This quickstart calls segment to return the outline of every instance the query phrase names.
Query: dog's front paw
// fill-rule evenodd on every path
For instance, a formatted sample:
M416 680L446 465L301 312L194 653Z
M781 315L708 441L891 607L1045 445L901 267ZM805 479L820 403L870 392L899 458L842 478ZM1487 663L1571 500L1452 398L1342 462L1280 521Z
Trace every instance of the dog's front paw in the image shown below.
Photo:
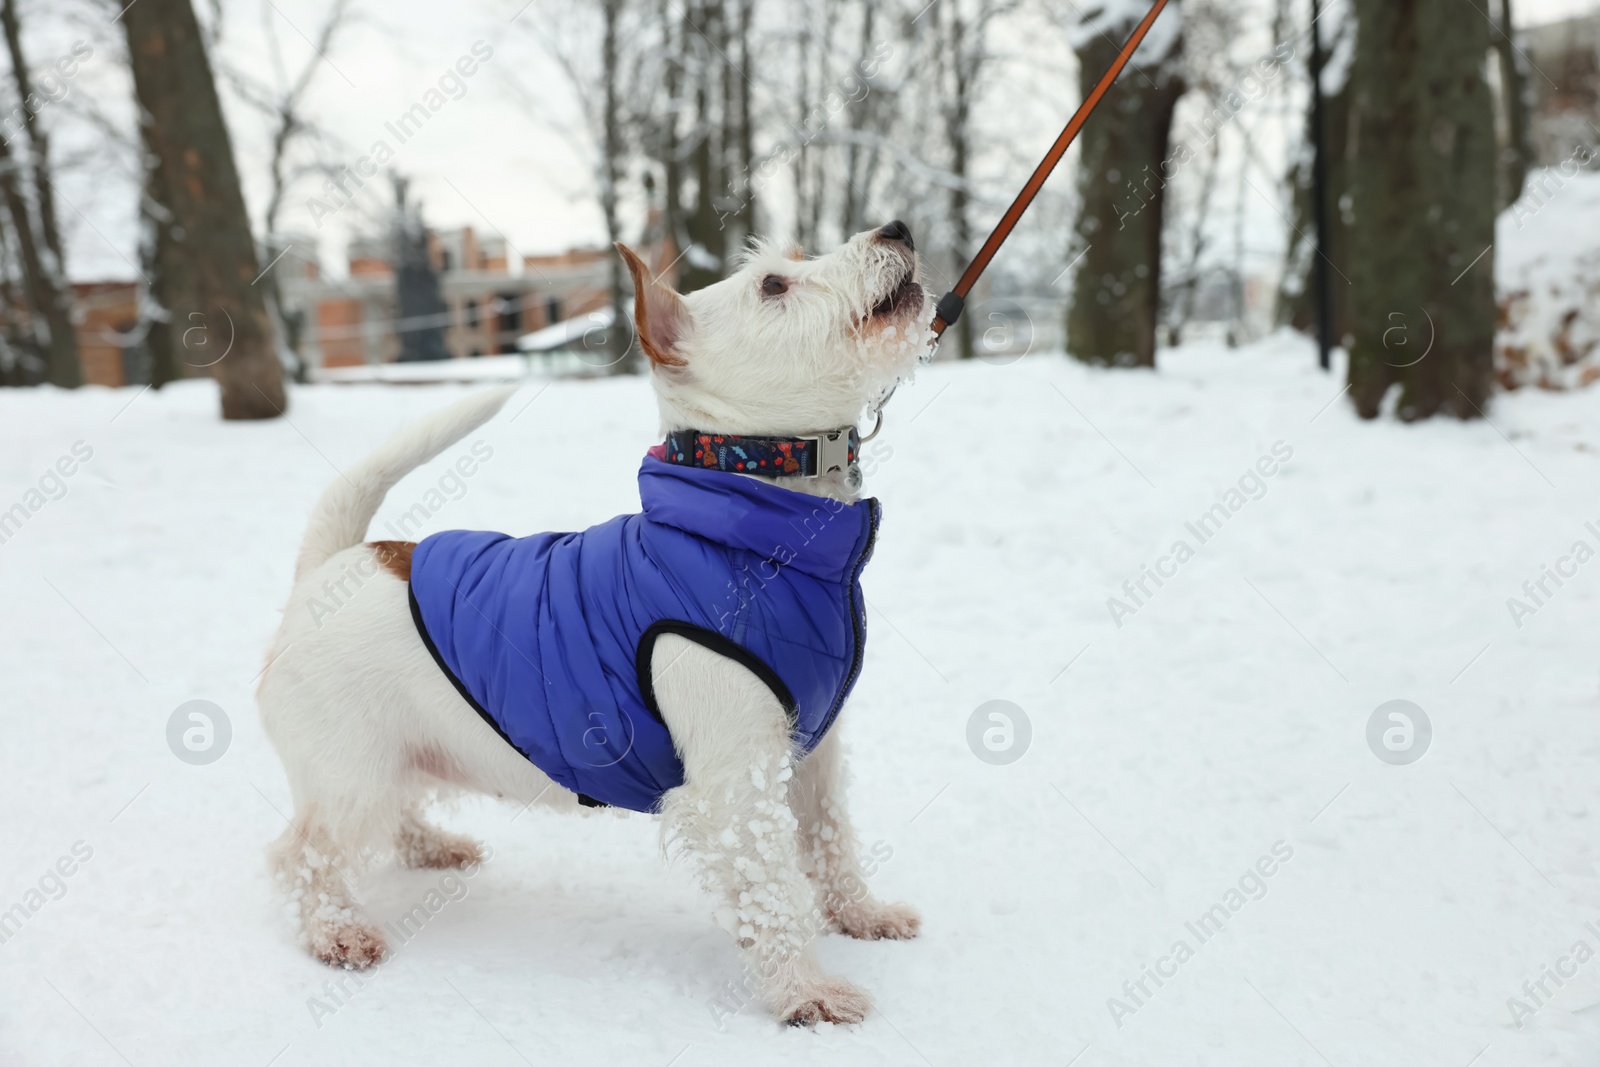
M888 903L869 900L849 904L838 911L834 917L841 931L854 938L866 940L890 939L903 940L915 938L920 931L921 917L915 908L905 903Z
M326 927L312 932L310 939L313 955L326 964L362 971L382 961L387 951L385 940L380 932L372 926L356 922L350 922Z
M780 1017L790 1026L814 1026L822 1022L853 1024L861 1022L872 1008L871 996L843 978L825 976L807 983L793 993L780 1012Z

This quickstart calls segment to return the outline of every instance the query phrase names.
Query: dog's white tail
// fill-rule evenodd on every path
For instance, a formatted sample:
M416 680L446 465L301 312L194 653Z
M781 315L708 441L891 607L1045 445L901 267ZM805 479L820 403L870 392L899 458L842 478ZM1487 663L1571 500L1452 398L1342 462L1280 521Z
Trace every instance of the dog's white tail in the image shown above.
M407 428L328 486L313 511L296 565L296 582L338 552L364 540L371 521L389 490L407 473L430 460L493 417L519 386L511 384L470 396Z

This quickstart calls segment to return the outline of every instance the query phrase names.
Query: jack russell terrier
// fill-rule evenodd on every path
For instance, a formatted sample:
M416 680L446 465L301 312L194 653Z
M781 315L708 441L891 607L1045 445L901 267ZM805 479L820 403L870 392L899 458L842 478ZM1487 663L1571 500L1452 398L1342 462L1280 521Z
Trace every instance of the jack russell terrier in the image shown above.
M860 846L846 814L837 716L860 671L866 634L860 578L878 528L878 501L861 498L855 423L929 356L933 311L908 228L894 221L816 259L758 244L730 278L683 296L619 244L634 279L637 337L649 364L665 439L646 456L638 476L643 510L579 532L528 536L454 530L413 542L364 541L371 519L394 484L494 416L515 386L467 398L405 431L328 488L314 510L295 569L295 583L258 692L263 724L286 768L296 814L270 852L273 869L298 908L308 949L325 963L363 969L383 959L387 946L348 881L373 857L392 851L409 867L467 867L482 858L479 843L425 822L422 808L441 791L472 791L562 810L606 806L660 814L664 848L690 854L766 1006L789 1024L859 1023L871 1007L866 992L820 969L811 942L825 928L866 939L915 937L921 921L913 908L874 899L859 876ZM334 615L311 610L324 582L353 570L371 579Z

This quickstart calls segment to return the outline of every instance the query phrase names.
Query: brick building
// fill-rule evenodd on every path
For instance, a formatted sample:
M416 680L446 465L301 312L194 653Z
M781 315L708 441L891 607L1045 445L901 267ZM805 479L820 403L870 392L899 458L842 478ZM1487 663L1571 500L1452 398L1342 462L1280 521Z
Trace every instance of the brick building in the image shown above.
M84 381L89 384L118 386L140 379L144 362L138 312L138 286L135 282L115 281L73 283L74 301L73 311Z
M429 251L447 309L442 324L434 316L411 322L397 319L395 276L387 239L357 239L348 247L348 277L325 278L317 261L315 240L305 236L289 236L289 250L274 266L286 309L305 315L301 349L313 370L392 362L399 353L398 331L445 325L445 347L454 359L516 351L517 337L608 306L610 249L577 249L554 255L523 258L515 270L504 239L461 229L429 234ZM140 382L146 360L138 325L138 286L130 281L74 283L76 321L86 383L116 386Z
M505 241L500 237L483 238L470 228L429 234L429 250L446 306L445 347L454 359L515 351L518 336L608 305L609 249L576 249L557 255L522 258L520 271L513 271ZM399 353L398 332L441 325L436 315L407 321L397 318L394 271L386 239L353 240L348 252L348 277L336 281L323 278L312 255L298 256L298 241L276 268L286 308L304 313L308 322L302 351L314 369L392 362Z

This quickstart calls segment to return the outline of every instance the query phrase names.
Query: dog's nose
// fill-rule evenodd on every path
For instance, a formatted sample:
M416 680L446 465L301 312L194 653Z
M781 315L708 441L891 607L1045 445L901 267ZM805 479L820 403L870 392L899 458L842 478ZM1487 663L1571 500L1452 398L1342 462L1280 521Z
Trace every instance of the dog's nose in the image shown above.
M896 241L904 243L908 249L915 250L915 245L911 232L905 223L899 220L894 220L883 226L877 232L877 236L886 241Z

